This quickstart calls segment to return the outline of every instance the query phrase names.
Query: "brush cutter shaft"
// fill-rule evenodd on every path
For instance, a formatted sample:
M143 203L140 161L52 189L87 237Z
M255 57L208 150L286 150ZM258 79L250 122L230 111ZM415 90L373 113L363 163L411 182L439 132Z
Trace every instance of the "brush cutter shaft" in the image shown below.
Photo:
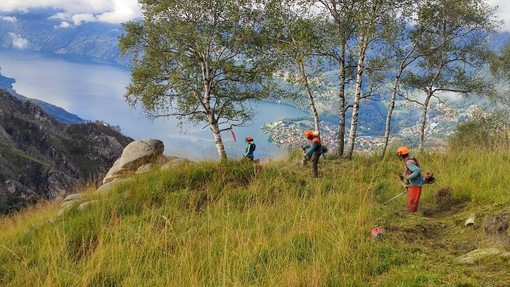
M393 200L401 196L407 192L405 191L395 196L389 200L383 203L384 204L385 204L392 201Z
M383 205L401 196L407 192L407 187L408 187L402 179L401 182L404 188L404 191L397 195L387 201L383 203Z

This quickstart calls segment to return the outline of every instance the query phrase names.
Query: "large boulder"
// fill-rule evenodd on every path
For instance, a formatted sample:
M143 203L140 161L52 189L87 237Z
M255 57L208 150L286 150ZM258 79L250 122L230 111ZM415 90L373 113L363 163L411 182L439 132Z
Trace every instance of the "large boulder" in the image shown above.
M164 145L162 141L157 139L143 139L145 140L134 141L127 145L124 149L120 158L117 159L103 180L103 184L111 181L117 178L135 173L140 167L147 164L156 162L161 159L163 159Z

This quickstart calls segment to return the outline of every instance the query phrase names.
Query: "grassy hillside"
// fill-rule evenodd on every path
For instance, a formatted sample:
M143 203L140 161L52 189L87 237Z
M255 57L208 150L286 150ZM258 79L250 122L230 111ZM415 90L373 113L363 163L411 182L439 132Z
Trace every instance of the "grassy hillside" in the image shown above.
M296 157L285 161L266 162L256 169L250 162L206 162L194 163L175 170L160 171L137 177L120 185L113 197L85 210L71 212L61 217L56 217L59 202L52 202L0 219L0 286L510 286L510 257L493 254L470 263L460 263L459 257L475 249L492 247L502 251L508 246L503 237L488 235L482 224L487 216L509 212L510 190L510 153L503 151L483 155L479 150L430 154L416 154L425 172L432 171L438 178L435 184L425 186L419 213L410 215L404 211L405 195L384 205L383 203L404 190L397 176L402 164L397 158L359 157L349 161L335 159L323 160L320 165L322 178L312 180L310 167L301 168ZM371 239L370 231L374 224L379 224L385 234L382 241ZM476 215L475 225L464 227L464 221L472 214Z

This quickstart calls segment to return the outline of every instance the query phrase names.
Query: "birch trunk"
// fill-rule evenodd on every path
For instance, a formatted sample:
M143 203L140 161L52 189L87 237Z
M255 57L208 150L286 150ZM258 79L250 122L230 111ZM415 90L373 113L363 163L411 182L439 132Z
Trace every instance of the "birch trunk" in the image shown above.
M306 73L305 74L305 69L303 61L299 61L298 63L301 75L301 78L302 76L305 87L306 91L307 91L310 108L312 114L314 119L315 131L319 132L320 134L319 125L319 118L317 110L314 101L313 94L309 85L308 79Z
M218 154L220 160L222 161L227 160L227 155L225 151L224 145L222 140L220 130L218 125L215 121L215 123L211 124L211 130L213 133L214 138L216 147Z
M346 156L349 159L351 159L354 152L356 135L357 130L359 109L362 92L363 75L364 63L366 54L366 50L368 45L368 38L365 36L360 39L359 48L357 69L356 82L355 95L353 105L353 109L352 113L349 140L348 150Z
M207 119L214 138L216 147L220 161L227 160L225 149L221 136L221 132L218 123L218 121L215 117L212 111L211 104L211 89L212 77L211 72L208 65L208 62L204 60L202 63L202 70L203 84L204 90L202 99L201 103L207 116ZM205 56L204 59L208 59Z
M425 101L423 105L423 109L420 121L419 147L419 151L422 152L424 151L425 141L425 130L426 126L428 109L430 100L432 98L433 94L432 88L429 88Z
M339 78L340 76L339 103L339 119L338 132L337 143L338 147L337 154L339 156L343 156L345 148L345 140L346 118L346 100L345 96L346 74L346 63L345 59L346 49L346 45L344 42L341 47L340 72Z
M396 77L393 85L391 98L386 119L385 127L384 142L382 154L383 159L386 153L389 141L390 132L391 128L391 123L392 115L395 105L398 88L399 83L402 69Z
M418 58L415 58L408 61L416 48L415 44L412 49L409 51L400 64L398 72L395 78L394 85L393 85L391 98L386 119L385 128L384 142L382 154L382 159L385 156L387 149L389 141L389 137L391 129L391 121L392 115L395 105L400 80L404 70L413 62Z

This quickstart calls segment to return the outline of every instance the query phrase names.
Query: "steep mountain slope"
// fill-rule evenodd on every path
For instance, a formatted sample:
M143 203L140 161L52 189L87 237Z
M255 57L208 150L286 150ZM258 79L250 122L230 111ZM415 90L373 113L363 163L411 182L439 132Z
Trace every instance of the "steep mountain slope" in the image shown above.
M44 112L52 116L61 122L69 124L80 123L86 122L85 120L74 114L68 112L64 109L60 107L54 105L41 100L36 99L28 98L17 93L14 89L13 84L17 81L13 78L5 77L0 72L0 89L5 90L18 99L22 101L29 101L35 104L41 108Z
M123 149L132 139L121 134L110 127L99 123L65 124L44 112L40 107L29 101L22 102L7 92L0 90L0 214L19 208L29 202L34 202L43 198L55 198L74 191L77 185L92 181L105 174L109 168L120 155Z

